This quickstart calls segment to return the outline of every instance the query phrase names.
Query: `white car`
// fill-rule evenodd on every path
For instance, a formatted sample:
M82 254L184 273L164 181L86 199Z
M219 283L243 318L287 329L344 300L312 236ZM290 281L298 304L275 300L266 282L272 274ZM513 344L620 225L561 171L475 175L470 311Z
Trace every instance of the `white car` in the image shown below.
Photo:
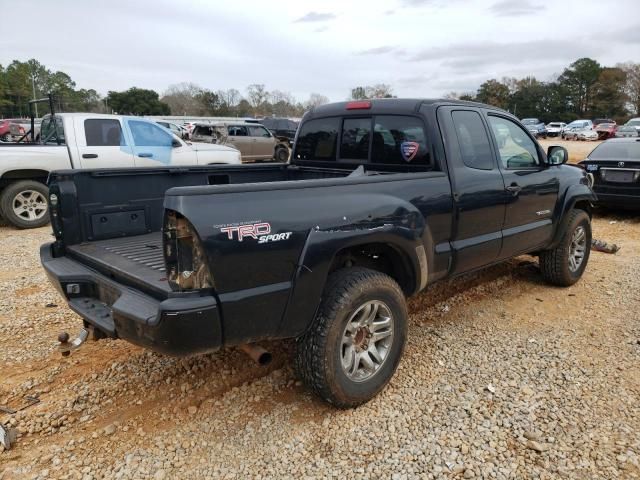
M626 126L631 126L635 128L639 135L640 135L640 117L636 118L633 118L628 121L625 125Z
M547 135L551 137L557 137L561 136L562 133L567 124L563 122L550 122L546 127L547 131Z
M164 121L158 120L156 123L171 131L174 134L183 139L189 139L189 133L185 127L171 122Z
M0 144L0 214L11 224L19 228L32 228L44 225L48 222L47 190L46 183L49 173L54 170L138 167L157 167L223 164L241 165L241 155L238 150L227 146L211 144L189 144L153 121L138 117L80 113L61 113L54 116L45 116L42 120L39 143L22 145Z
M566 125L561 134L561 138L569 140L579 140L579 132L582 132L590 130L595 133L595 139L597 139L598 135L593 128L593 122L590 120L576 120Z

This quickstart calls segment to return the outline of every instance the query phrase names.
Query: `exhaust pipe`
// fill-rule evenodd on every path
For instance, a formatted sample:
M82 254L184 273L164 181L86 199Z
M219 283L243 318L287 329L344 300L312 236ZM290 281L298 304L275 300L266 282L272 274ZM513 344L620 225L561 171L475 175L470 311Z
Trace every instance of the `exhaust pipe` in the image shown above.
M241 350L251 358L255 362L259 365L265 366L271 363L272 359L272 354L263 348L258 345L254 344L244 344L237 347Z

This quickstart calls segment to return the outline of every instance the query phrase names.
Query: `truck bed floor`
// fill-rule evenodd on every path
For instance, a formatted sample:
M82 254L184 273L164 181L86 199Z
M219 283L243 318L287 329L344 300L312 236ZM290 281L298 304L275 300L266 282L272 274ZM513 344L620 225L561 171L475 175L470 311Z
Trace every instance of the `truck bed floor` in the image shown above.
M110 239L75 245L68 247L68 252L86 264L98 270L108 274L115 273L124 277L135 287L151 288L158 293L165 294L171 291L166 279L161 232L154 232L149 234L120 238Z

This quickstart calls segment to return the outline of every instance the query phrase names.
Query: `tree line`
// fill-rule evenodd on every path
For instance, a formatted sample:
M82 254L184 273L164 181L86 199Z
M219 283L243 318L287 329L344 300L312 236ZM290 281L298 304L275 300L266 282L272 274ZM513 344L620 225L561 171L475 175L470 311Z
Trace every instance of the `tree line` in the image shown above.
M162 95L153 90L133 87L125 91L110 91L103 97L94 89L77 89L76 84L66 72L51 70L33 58L25 62L15 60L5 67L0 64L0 118L25 117L29 115L29 101L34 98L42 98L52 91L55 101L54 108L60 112L70 111L135 115L233 116L247 117L254 116L274 116L299 117L309 108L329 102L327 97L318 93L311 93L306 101L299 101L291 93L279 90L267 90L264 84L250 84L242 94L238 89L210 90L191 83L171 84ZM40 113L49 107L40 106Z
M634 63L619 64L613 67L602 66L595 60L588 58L581 58L572 63L559 75L550 82L542 82L534 77L491 79L483 82L475 93L460 93L452 92L446 97L482 102L507 110L520 118L536 117L545 122L554 121L568 122L580 118L611 118L620 123L626 121L629 117L640 115L640 64Z
M77 89L76 84L66 72L50 70L36 60L32 59L25 62L15 60L5 67L0 64L0 118L29 116L29 99L42 97L53 91L56 111L70 111L140 115L229 116L248 117L273 116L300 117L307 109L329 102L328 97L312 92L306 100L300 101L289 92L278 90L268 90L265 85L256 83L248 85L243 93L234 88L223 90L211 90L192 83L180 83L169 86L161 95L153 90L134 87L122 92L110 91L103 97L95 89ZM492 79L483 82L475 93L449 93L446 97L483 102L505 109L520 117L537 117L544 121L569 121L579 118L609 117L621 122L633 115L640 115L640 64L630 63L607 67L590 58L581 58L574 62L552 81L544 82L533 77ZM347 93L349 99L390 98L395 96L392 87L386 84L377 84L369 86L356 86Z

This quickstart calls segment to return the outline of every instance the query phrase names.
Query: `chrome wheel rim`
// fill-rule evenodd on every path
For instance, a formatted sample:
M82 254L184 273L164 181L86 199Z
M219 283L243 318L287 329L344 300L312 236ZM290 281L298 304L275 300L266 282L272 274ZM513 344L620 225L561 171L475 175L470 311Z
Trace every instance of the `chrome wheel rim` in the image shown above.
M47 212L48 207L46 197L41 193L34 190L25 190L18 193L13 199L12 206L14 214L20 218L29 221L35 221L44 217Z
M583 262L586 249L586 231L584 227L579 226L574 230L569 251L569 270L574 273L579 269Z
M349 319L343 333L340 350L342 370L349 379L356 382L360 382L368 380L380 371L389 355L393 341L394 331L394 321L389 307L381 301L373 300L365 303L356 309Z

